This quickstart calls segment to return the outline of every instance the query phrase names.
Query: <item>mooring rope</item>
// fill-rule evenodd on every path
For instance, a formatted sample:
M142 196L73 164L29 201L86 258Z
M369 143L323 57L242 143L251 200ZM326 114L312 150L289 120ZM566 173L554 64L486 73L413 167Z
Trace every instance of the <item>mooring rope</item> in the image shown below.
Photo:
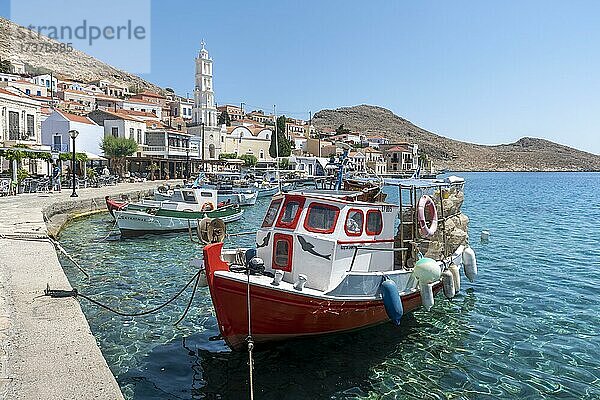
M61 246L59 242L53 239L47 235L37 234L0 234L0 239L22 241L45 242L49 242L54 245L55 249L56 249L64 255L85 275L87 279L90 279L90 275L84 270L78 262L74 260L70 254Z
M49 296L53 298L74 297L74 298L81 297L98 306L118 315L128 317L135 317L142 316L154 313L160 310L168 305L178 298L191 284L194 280L196 281L194 286L193 291L187 306L184 312L175 325L179 324L186 316L191 306L199 281L201 272L204 270L200 269L177 293L164 303L154 308L140 312L134 313L129 313L121 311L100 302L80 292L76 289L70 290L62 290L50 289L48 285L44 293L45 296Z

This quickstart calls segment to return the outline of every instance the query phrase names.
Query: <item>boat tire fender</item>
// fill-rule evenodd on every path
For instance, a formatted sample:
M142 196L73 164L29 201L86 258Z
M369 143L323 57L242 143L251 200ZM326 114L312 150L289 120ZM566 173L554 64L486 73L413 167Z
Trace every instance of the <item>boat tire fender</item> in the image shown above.
M391 321L397 326L399 326L401 319L403 315L403 308L401 299L398 290L396 283L392 280L386 277L385 276L380 286L383 299L384 306L387 314Z

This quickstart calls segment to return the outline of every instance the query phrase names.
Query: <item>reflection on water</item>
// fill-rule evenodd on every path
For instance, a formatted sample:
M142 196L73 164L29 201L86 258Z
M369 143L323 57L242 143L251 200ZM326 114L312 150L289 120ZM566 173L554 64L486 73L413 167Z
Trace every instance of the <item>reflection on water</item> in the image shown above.
M493 233L487 245L473 240L480 267L480 278L473 284L463 281L463 291L451 302L439 295L431 312L419 311L404 318L399 328L388 324L352 333L274 344L255 352L255 392L260 399L423 398L455 399L522 398L600 398L600 313L597 305L600 259L600 231L590 215L600 215L600 174L467 174L465 212L471 217L470 236L477 240L483 228ZM128 399L198 398L247 399L248 366L246 353L233 353L220 341L208 340L218 332L207 287L197 293L190 315L177 327L172 326L187 304L189 292L162 313L140 318L121 318L82 301L82 307L105 356ZM133 311L157 305L177 291L195 272L188 259L201 255L201 250L184 235L151 236L121 241L102 241L112 224L106 214L73 223L62 233L61 242L93 276L89 283L63 259L66 271L73 285L83 292L125 310ZM229 225L230 232L256 230L268 201L260 198L258 206L247 210L243 220ZM253 237L239 237L230 246L252 245ZM574 198L586 208L586 213L570 205Z

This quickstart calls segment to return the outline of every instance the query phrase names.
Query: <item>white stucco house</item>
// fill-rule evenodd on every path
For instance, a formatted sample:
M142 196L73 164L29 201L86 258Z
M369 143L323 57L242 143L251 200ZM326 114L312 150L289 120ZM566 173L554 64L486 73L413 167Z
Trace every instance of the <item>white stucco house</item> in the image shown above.
M58 110L54 110L42 123L42 144L51 146L53 151L66 152L71 151L71 139L68 132L71 130L77 130L79 134L76 139L75 148L76 152L86 152L98 155L102 154L100 147L104 134L104 128L85 116L77 115Z

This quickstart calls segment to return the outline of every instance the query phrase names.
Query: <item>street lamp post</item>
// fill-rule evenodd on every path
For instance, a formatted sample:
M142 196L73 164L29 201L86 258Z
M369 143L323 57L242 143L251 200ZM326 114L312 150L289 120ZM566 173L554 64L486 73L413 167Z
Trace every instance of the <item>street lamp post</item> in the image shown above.
M72 145L72 193L70 197L78 197L78 194L76 193L75 184L76 177L75 164L76 160L75 145L75 140L79 133L77 130L71 130L68 132L72 140L73 144Z

